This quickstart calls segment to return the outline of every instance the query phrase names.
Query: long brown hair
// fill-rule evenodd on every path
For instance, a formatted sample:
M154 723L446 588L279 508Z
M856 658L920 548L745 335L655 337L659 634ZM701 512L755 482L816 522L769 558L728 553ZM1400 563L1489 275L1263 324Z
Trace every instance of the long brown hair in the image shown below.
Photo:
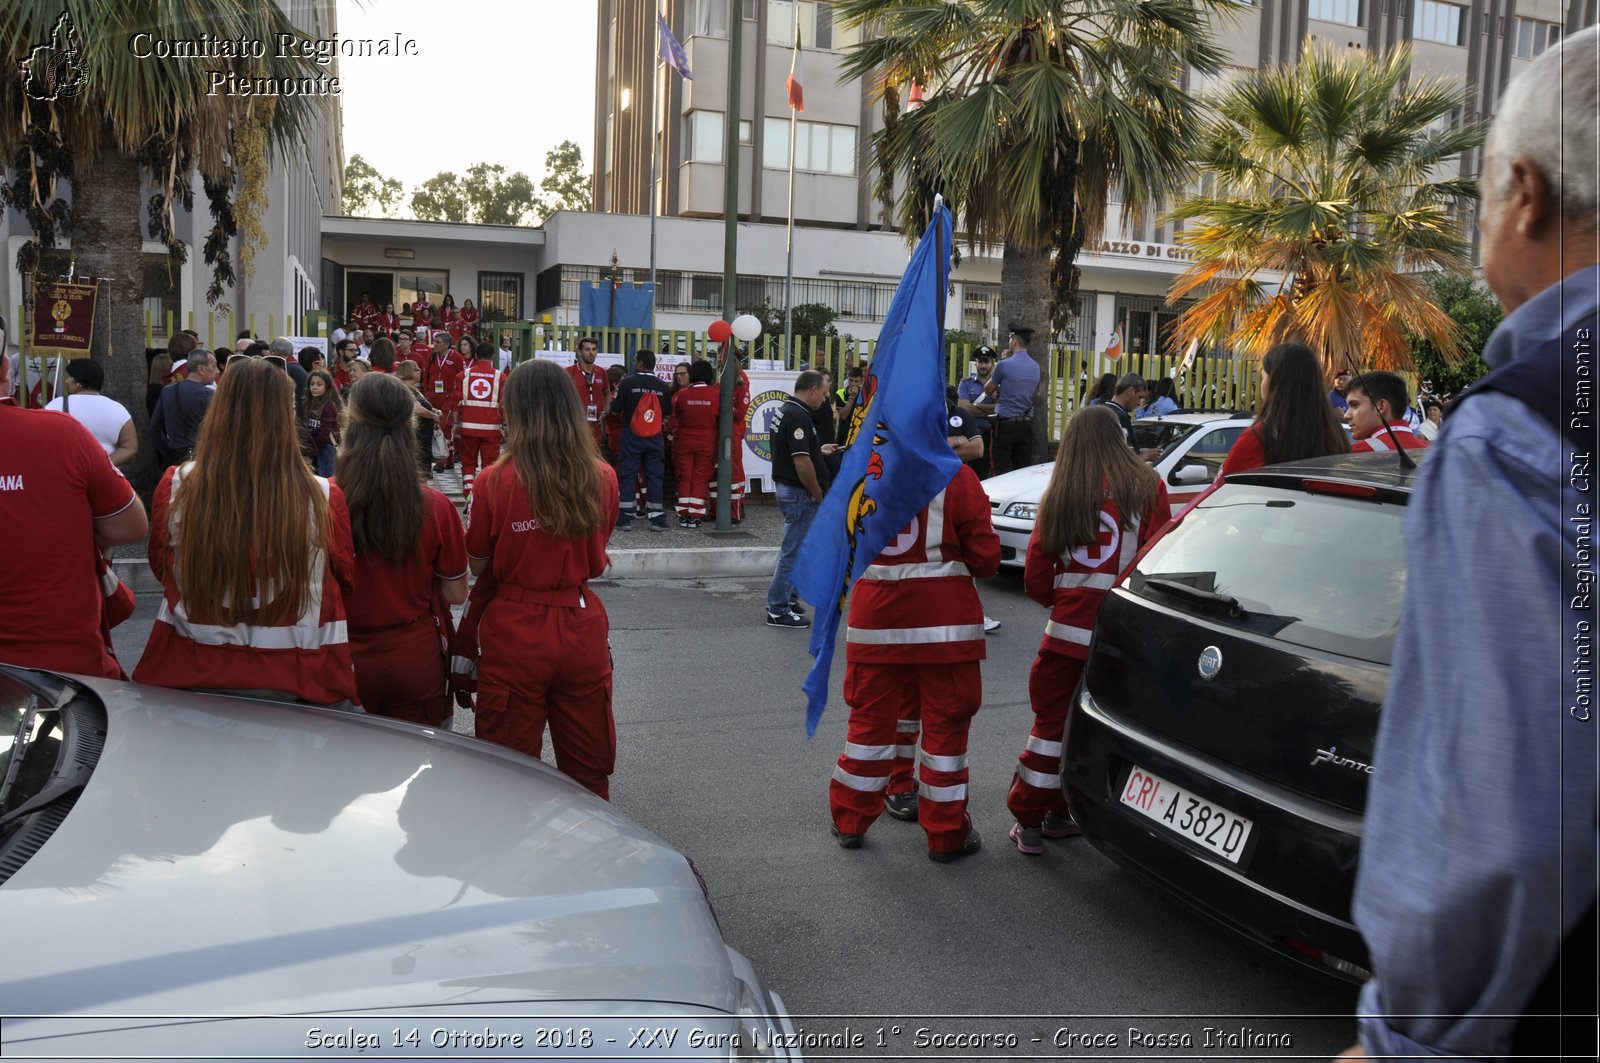
M351 387L343 445L337 458L336 475L348 505L356 554L374 553L391 562L400 563L416 549L425 515L415 428L416 401L408 385L388 374L371 373Z
M202 421L193 463L184 472L171 503L180 530L174 550L180 595L191 617L199 621L227 625L246 623L274 625L299 619L312 599L311 570L313 558L329 542L330 514L326 496L299 448L293 380L263 359L238 359L229 369Z
M1098 405L1075 412L1066 425L1049 482L1038 506L1036 529L1040 544L1050 554L1062 554L1099 541L1101 511L1106 497L1113 499L1124 528L1132 528L1152 506L1159 486L1159 475L1131 450L1115 412Z
M1263 356L1262 367L1269 377L1265 394L1259 403L1257 420L1253 430L1260 435L1265 462L1269 464L1349 452L1350 442L1329 399L1320 359L1310 347L1298 342L1285 342L1274 346Z
M331 401L339 412L341 423L343 419L344 402L335 379L331 373L325 369L312 370L308 375L308 387L306 399L306 408L308 416L312 412L310 408L312 401L309 391L309 381L315 379L319 379L324 383L323 407ZM320 408L316 414L320 415Z
M601 461L592 432L586 424L577 393L566 373L550 361L534 360L519 365L508 377L504 391L507 441L496 467L509 465L526 491L534 518L548 534L562 538L578 538L593 532L603 520Z

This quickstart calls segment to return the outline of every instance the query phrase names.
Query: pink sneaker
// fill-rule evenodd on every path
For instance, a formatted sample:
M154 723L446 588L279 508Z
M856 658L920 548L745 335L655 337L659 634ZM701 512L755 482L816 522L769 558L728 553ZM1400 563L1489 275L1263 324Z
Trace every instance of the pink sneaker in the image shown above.
M1042 854L1044 850L1040 827L1025 827L1015 822L1008 832L1008 836L1013 842L1021 853L1032 856Z

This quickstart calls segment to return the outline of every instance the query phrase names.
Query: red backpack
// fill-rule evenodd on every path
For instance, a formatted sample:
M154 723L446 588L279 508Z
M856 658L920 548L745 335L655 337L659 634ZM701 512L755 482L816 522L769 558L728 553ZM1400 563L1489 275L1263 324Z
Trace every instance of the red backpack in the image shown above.
M629 431L638 438L654 438L663 432L663 421L661 405L658 395L654 390L645 390L640 393L628 425Z

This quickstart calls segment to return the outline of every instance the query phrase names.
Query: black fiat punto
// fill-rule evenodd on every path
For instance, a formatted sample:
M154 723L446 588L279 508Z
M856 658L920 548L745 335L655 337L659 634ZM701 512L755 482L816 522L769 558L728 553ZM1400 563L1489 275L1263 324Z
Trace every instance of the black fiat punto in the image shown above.
M1406 574L1403 517L1417 471L1390 454L1343 455L1235 473L1152 546L1104 600L1065 738L1062 784L1073 813L1093 845L1113 859L1142 873L1205 914L1285 955L1350 980L1366 978L1367 952L1351 916L1351 902L1380 705L1384 697Z

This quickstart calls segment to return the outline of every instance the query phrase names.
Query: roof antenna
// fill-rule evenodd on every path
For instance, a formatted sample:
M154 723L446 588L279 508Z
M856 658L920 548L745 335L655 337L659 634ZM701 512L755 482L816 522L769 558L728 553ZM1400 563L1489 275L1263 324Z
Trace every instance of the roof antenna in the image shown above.
M1400 469L1411 470L1416 468L1416 462L1406 452L1399 442L1389 423L1389 419L1385 418L1382 421L1384 430L1398 458ZM1349 364L1353 379L1361 375L1347 348L1345 353L1345 360Z

